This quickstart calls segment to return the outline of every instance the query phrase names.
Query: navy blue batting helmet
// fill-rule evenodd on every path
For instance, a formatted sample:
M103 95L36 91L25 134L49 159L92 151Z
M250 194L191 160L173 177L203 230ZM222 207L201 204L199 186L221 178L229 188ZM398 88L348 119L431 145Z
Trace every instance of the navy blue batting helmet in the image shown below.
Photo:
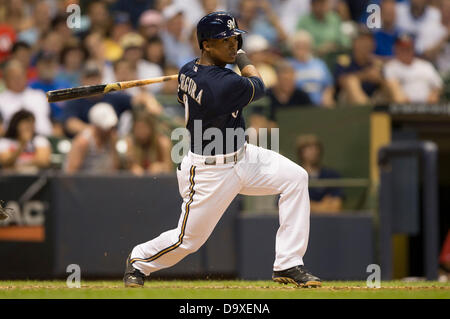
M246 33L246 31L239 29L236 21L233 15L227 12L213 12L203 17L198 23L197 26L197 36L200 49L203 49L202 41L209 39L219 39L237 36L238 42L238 49L242 48L242 34Z

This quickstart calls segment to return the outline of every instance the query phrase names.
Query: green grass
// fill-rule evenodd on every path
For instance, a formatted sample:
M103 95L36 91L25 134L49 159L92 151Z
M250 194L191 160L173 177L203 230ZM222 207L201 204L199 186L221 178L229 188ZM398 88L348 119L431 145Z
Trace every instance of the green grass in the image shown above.
M441 299L450 299L450 284L435 282L406 282L396 281L382 282L379 289L367 288L365 282L325 282L321 288L311 289L304 289L296 288L290 285L282 285L269 281L169 281L149 280L143 289L124 289L121 281L81 281L81 288L67 288L65 281L0 281L0 299L26 299L30 298L37 299L89 299L93 298L100 299L152 298L163 299L284 299L333 298L369 299L374 298L401 299L420 299L424 298Z

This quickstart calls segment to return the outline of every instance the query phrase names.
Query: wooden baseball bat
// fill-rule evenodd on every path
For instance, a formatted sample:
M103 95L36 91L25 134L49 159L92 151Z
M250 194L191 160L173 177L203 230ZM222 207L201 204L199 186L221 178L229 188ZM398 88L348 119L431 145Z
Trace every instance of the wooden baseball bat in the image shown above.
M177 79L178 75L172 75L152 78L148 79L127 81L106 84L87 86L83 86L71 88L48 91L46 94L48 102L55 102L88 97L115 91L124 90L129 88L143 86L151 84L156 83L164 82Z

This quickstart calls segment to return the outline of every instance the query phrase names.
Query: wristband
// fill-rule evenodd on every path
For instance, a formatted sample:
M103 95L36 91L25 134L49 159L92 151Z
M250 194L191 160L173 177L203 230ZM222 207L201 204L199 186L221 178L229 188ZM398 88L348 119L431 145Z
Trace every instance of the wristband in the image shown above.
M241 49L240 49L237 54L236 58L236 62L235 62L240 70L242 70L248 65L252 64L250 60L247 56L245 52Z

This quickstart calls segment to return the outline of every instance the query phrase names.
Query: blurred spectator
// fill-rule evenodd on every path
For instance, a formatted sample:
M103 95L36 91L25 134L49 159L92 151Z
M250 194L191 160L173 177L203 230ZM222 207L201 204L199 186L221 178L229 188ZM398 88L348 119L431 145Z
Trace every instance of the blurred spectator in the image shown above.
M132 26L127 13L117 12L114 16L114 23L108 37L106 37L104 41L105 49L105 58L109 61L116 61L122 57L123 51L120 43L123 37L127 34L133 31Z
M62 50L60 58L61 62L61 67L56 77L57 81L63 81L69 83L69 87L75 87L80 86L81 69L87 57L87 52L81 45L75 42L68 45Z
M310 13L310 1L306 0L302 1L294 0L284 0L278 1L273 1L274 9L278 16L281 24L288 37L293 35L296 31L298 20L303 16Z
M385 65L384 71L388 89L391 95L392 101L396 103L436 103L440 100L440 95L443 83L437 71L431 63L422 59L415 57L414 47L414 43L411 37L407 36L401 36L397 41L395 47L395 58Z
M3 119L1 113L0 114L0 137L4 136L4 130Z
M428 0L410 0L410 1L399 3L397 5L397 19L396 17L397 25L402 33L407 33L413 35L415 38L415 49L417 53L421 54L435 45L439 42L439 37L436 36L436 28L438 30L441 19L441 15L438 9L428 4Z
M56 90L71 87L71 85L63 80L55 79L58 71L59 65L58 57L52 53L41 51L36 58L37 75L37 79L30 83L30 87L33 89L40 90L45 93L52 90ZM56 102L50 103L51 111L51 118L55 123L61 120L62 113L62 109L64 105L64 102Z
M48 167L50 163L51 147L49 141L43 136L36 135L35 128L35 117L31 112L24 110L20 110L12 116L7 130L4 137L0 139L0 165L4 170L8 170L25 173L34 173L39 169Z
M383 83L382 66L382 62L373 55L375 45L373 35L365 29L361 29L359 33L353 41L352 56L344 55L339 56L335 70L335 77L339 92L339 98L341 102L346 102L354 104L367 104L377 98L377 94L382 87Z
M100 102L105 102L111 104L114 108L118 117L126 110L131 110L132 106L130 96L121 92L117 92L108 94L86 98L68 101L63 111L63 119L66 131L71 136L75 135L85 130L88 126L89 120L88 113L91 108L96 104ZM101 83L101 72L97 65L89 61L85 66L82 72L81 81L81 85L96 85Z
M310 106L312 103L307 93L296 87L295 71L291 64L284 60L282 60L277 63L275 68L278 80L275 86L267 90L267 94L270 100L270 118L272 121L276 121L276 112L282 108L291 107Z
M161 105L150 95L141 93L132 98L130 95L122 92L114 92L108 94L95 96L87 98L68 101L63 112L63 120L66 133L70 136L76 135L88 127L89 119L88 114L91 108L96 104L100 102L105 102L112 105L118 118L126 111L132 109L134 105L143 105L150 113L159 114L163 111ZM81 85L95 85L100 84L101 78L101 74L100 70L95 63L88 62L84 67L81 79Z
M158 36L158 35L161 30L163 23L163 18L160 12L153 10L147 10L140 15L139 22L139 33L147 40Z
M323 154L324 152L322 142L314 135L300 135L297 140L297 154L299 163L308 173L310 181L317 179L336 179L341 177L339 173L332 169L324 167L322 164ZM321 213L337 213L341 210L344 196L342 190L337 187L309 187L309 193L312 212Z
M39 51L43 51L52 53L59 56L61 53L65 44L64 40L65 40L62 36L62 35L55 31L51 30L43 34L38 44Z
M160 66L154 63L144 60L144 50L145 39L137 33L129 33L123 37L121 41L121 45L123 50L123 59L127 61L136 69L137 79L143 79L162 76L163 72ZM146 90L153 93L159 91L161 88L162 84L156 84L152 85L149 85L145 87Z
M10 59L18 60L23 66L27 73L27 79L30 81L34 80L37 76L37 72L36 67L32 66L31 63L32 52L31 47L25 42L19 41L15 43L14 44L11 51L11 55Z
M439 38L439 42L434 46L430 48L424 52L424 56L431 61L434 62L440 74L445 78L450 78L450 0L441 0L440 8L441 12L441 23L439 27L435 29L436 37Z
M122 58L114 63L114 67L115 77L117 82L136 80L137 76L136 65L132 64L131 62L127 60ZM139 94L142 90L146 89L142 87L134 87L123 91L123 93L132 96Z
M256 68L260 74L263 80L266 87L269 88L273 86L277 81L277 77L274 69L272 65L275 61L274 62L273 56L269 50L270 46L269 42L262 36L257 34L248 35L243 43L243 49L245 50L253 64ZM236 66L235 68L236 72L240 73Z
M267 0L240 0L238 10L236 15L239 28L247 31L252 35L262 35L272 46L286 40L287 36L280 22L278 17Z
M26 42L32 46L37 43L40 38L51 30L51 15L50 8L49 4L45 1L38 1L34 3L34 7L32 10L32 23L28 26L17 31L21 31L18 36L19 40ZM23 8L23 12L26 12ZM18 1L14 0L12 1Z
M156 36L151 38L146 42L144 51L145 59L150 62L158 65L162 68L164 68L166 61L163 41L161 39L159 36Z
M0 46L0 63L4 62L9 57L14 44L16 41L16 33L14 29L9 25L0 23L0 38L2 42Z
M101 83L110 83L115 81L114 73L113 68L110 62L106 58L105 45L103 36L99 33L94 32L87 35L84 41L84 45L88 52L89 60L94 61L101 72Z
M314 53L320 57L321 57L346 49L350 46L350 39L342 31L341 24L341 20L337 13L332 11L329 0L311 0L311 13L300 18L297 25L297 30L306 30L311 34L314 40Z
M116 0L112 1L111 10L116 13L117 12L127 13L135 29L138 27L138 23L142 13L149 9L154 7L157 1L153 0Z
M75 36L73 34L72 30L69 28L67 23L68 15L67 13L63 13L65 14L60 14L54 17L51 21L51 30L59 34L62 41L62 47L64 47L71 43L75 40Z
M375 50L375 54L380 57L385 58L392 58L394 54L393 50L395 41L399 35L399 30L396 25L396 0L382 0L381 5L381 22L382 28L374 30Z
M190 33L187 26L182 8L174 4L165 8L163 12L165 27L161 34L161 39L163 40L167 63L178 66L180 68L186 63L195 58L194 53L189 40Z
M89 1L87 12L90 24L90 32L94 32L99 33L103 36L106 36L110 30L112 26L112 19L107 7L107 4L103 1L98 0Z
M31 19L27 13L25 0L7 0L1 2L0 21L5 23L12 27L16 32L20 32L31 27L33 23L32 19Z
M313 104L328 107L333 106L335 102L333 96L334 92L333 79L326 65L321 59L314 57L312 52L313 44L313 40L310 34L306 31L300 30L290 39L289 46L293 55L293 59L289 59L295 70L296 86L308 94Z
M225 1L221 0L173 0L172 2L181 8L185 14L187 20L188 28L191 29L195 27L200 19L205 15L212 12L217 11L226 11L227 9L226 4L225 6Z
M22 64L16 60L10 60L6 65L3 73L6 86L6 90L0 94L0 112L4 120L5 125L7 126L14 113L15 113L21 109L29 110L34 115L36 122L36 134L48 136L52 134L52 125L50 121L50 108L45 95L42 91L32 89L27 86L26 72Z
M173 168L171 157L171 149L172 145L170 139L166 136L158 132L156 119L149 113L143 111L135 113L131 135L126 139L127 145L126 161L128 170L137 175L142 175L146 173L156 174L163 173L170 173Z
M66 159L64 167L65 172L70 174L78 172L95 173L109 173L113 172L119 168L119 161L116 149L116 144L117 140L115 128L118 122L118 118L114 109L110 104L101 102L96 104L89 110L88 115L90 125L86 126L81 132L77 134L72 143L71 149Z
M173 94L173 95L177 94L178 85L178 81L167 81L163 83L163 87L162 88L161 93L166 94ZM164 68L164 75L173 75L177 74L179 70L176 66L168 65Z

